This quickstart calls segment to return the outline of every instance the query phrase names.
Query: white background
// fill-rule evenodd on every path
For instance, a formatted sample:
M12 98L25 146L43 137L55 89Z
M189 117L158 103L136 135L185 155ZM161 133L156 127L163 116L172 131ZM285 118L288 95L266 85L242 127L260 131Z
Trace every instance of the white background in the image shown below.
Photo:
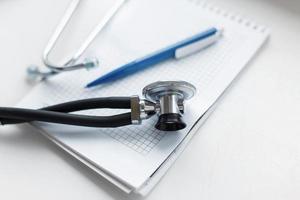
M225 1L213 0L218 6L235 11L271 28L271 38L260 54L248 66L223 98L215 111L193 139L182 155L155 189L146 199L274 199L291 199L295 200L300 198L300 39L300 2L296 0L229 0ZM132 198L127 196L59 149L34 130L23 126L0 126L0 199L55 199L127 199ZM32 63L40 63L40 56L47 41L69 1L65 0L26 0L1 0L0 5L0 106L13 106L34 86L25 80L25 67ZM56 57L61 58L66 54L59 54L75 47L96 21L91 19L98 19L113 2L106 0L98 1L86 0L84 8L96 10L84 16L87 11L82 10L75 16L78 21L74 30L67 30L67 34L71 34L60 48Z

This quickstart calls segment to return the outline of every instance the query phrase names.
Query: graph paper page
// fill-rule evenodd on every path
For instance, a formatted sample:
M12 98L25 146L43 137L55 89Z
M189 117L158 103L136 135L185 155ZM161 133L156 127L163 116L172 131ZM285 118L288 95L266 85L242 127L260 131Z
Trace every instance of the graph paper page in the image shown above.
M186 103L185 121L188 125L186 129L172 133L165 133L154 129L157 117L144 121L142 125L110 129L83 128L72 126L45 124L39 124L49 135L98 168L106 172L130 187L135 188L141 187L182 141L196 122L217 99L252 57L266 39L268 34L265 28L201 2L178 0L131 0L125 5L110 24L99 36L83 57L96 56L100 61L100 68L89 71L79 71L62 74L38 85L33 90L22 102L21 106L38 108L47 105L80 99L96 97L141 95L142 88L149 83L162 80L183 80L191 83L197 87L197 94L192 100ZM132 75L126 78L91 89L83 89L86 84L97 77L125 63L143 56L205 30L210 27L221 27L225 30L222 39L212 46L191 56L178 60L167 61ZM113 110L97 110L86 112L90 114L116 114Z

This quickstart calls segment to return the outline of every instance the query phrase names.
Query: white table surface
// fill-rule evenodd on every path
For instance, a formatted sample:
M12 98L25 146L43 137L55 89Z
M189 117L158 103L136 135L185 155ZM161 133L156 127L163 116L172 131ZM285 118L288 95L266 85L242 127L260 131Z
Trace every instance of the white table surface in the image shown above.
M212 200L227 199L235 200L244 199L275 199L295 200L300 198L300 57L300 2L296 0L213 0L217 5L240 13L272 28L271 39L260 54L253 60L224 97L215 111L191 142L182 155L155 189L146 199L208 199ZM23 126L0 126L0 199L6 200L15 199L90 199L131 199L124 194L58 148L34 130ZM49 36L59 19L68 1L64 0L41 1L35 0L20 1L14 0L1 0L0 5L0 54L1 61L0 70L0 106L11 106L18 102L33 86L24 80L26 65L33 63L40 63L40 56ZM109 4L109 0L97 1L98 11L91 14L102 14ZM72 43L70 37L67 44Z

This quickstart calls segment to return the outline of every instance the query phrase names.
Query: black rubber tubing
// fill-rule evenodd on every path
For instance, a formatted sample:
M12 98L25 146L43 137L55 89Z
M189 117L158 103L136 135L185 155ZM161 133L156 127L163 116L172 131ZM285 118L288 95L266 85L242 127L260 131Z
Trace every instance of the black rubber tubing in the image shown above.
M73 114L68 114L68 112L72 112L91 109L107 108L118 109L127 109L131 107L130 97L106 97L104 98L98 98L79 100L60 104L47 107L37 110L17 108L0 107L0 120L2 124L13 124L29 122L34 121L41 121L45 122L65 124L82 126L95 127L116 127L123 126L131 124L131 113L127 113L111 116L92 116Z
M63 112L72 112L91 109L109 108L114 109L130 109L131 107L131 98L129 97L105 97L103 98L94 98L81 100L73 101L65 103L55 105L46 107L41 109L42 110L54 111Z

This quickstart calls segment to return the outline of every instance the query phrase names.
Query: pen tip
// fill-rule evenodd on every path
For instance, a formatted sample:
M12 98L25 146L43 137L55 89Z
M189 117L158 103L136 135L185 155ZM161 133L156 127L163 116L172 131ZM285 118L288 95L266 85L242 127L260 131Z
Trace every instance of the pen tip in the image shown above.
M106 82L108 80L104 78L106 77L102 78L104 77L97 79L87 84L85 88L91 88L99 85Z
M85 88L88 89L94 86L92 83L90 83L86 85Z

